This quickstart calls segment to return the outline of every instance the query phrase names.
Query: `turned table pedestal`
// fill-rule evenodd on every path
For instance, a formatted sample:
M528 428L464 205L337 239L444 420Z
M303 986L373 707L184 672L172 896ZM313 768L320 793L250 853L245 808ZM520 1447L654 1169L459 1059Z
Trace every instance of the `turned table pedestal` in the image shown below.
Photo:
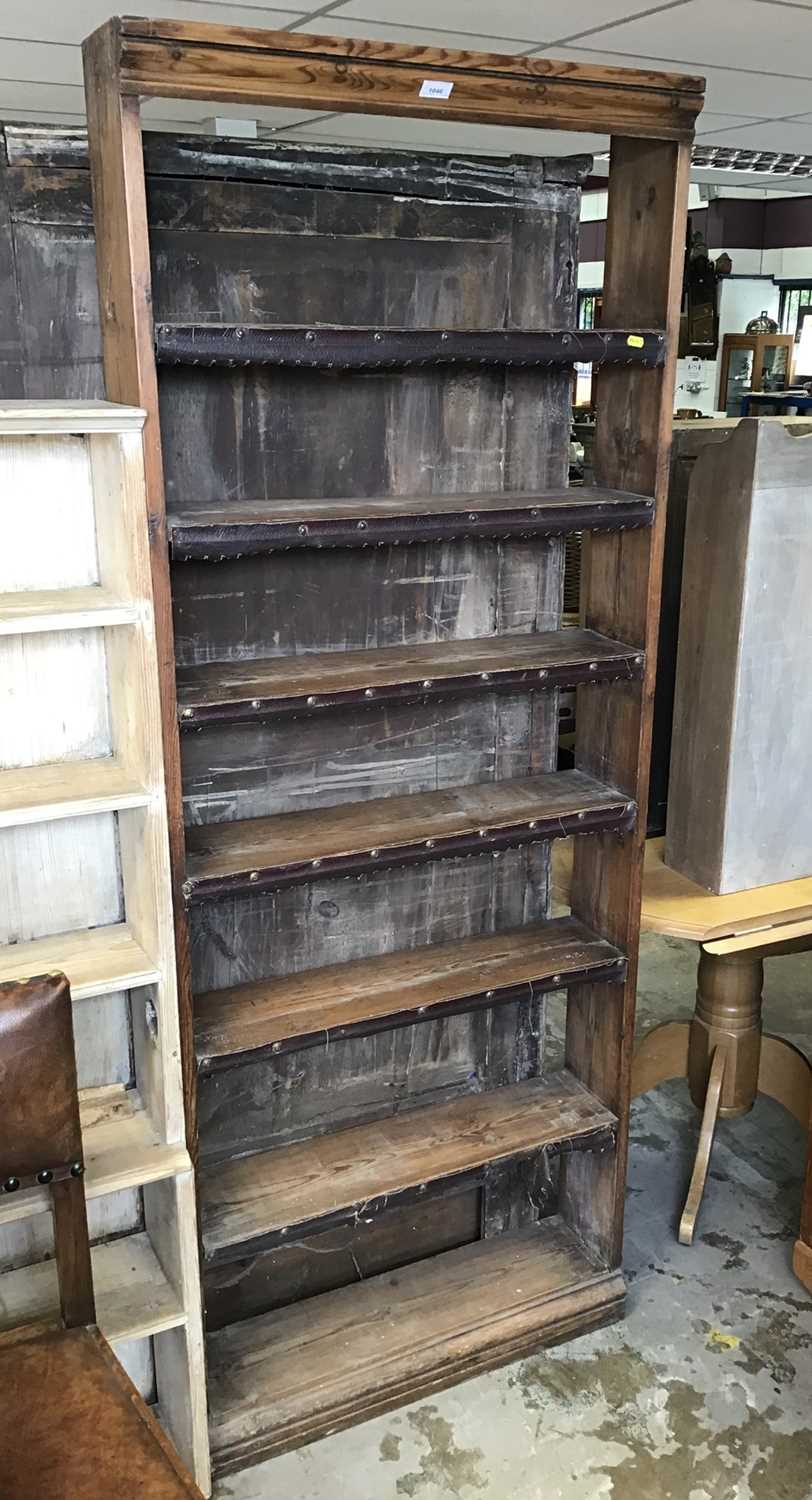
M646 930L693 940L699 944L696 1003L691 1021L667 1022L652 1029L638 1045L632 1065L632 1096L639 1095L670 1079L687 1078L692 1099L702 1114L700 1138L691 1182L679 1230L680 1242L690 1245L703 1194L717 1119L746 1115L761 1092L780 1102L809 1133L812 1110L812 1066L793 1044L762 1031L763 958L812 949L812 877L727 895L715 896L663 864L663 839L647 841L643 882L641 927ZM810 1134L800 1233L792 1263L799 1279L812 1291L812 1138ZM556 863L556 884L562 894L568 887L568 855L564 850Z

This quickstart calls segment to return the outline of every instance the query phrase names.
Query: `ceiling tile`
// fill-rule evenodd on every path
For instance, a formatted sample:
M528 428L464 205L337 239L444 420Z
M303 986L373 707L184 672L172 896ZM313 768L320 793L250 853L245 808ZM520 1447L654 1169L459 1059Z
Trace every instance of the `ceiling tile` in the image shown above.
M407 25L391 24L378 20L355 19L342 12L330 12L295 28L297 33L308 34L355 37L405 43L417 46L428 45L441 48L490 51L509 53L520 48L520 44L502 36L470 34L459 31L433 31L429 33L424 29Z
M652 56L638 55L590 46L581 48L560 48L545 49L544 55L596 64L605 63L621 67L682 68L686 71L699 71L706 79L705 111L699 116L698 129L702 130L706 111L767 118L805 112L812 102L812 88L808 80L767 75L761 77L734 67L712 68L683 57L666 64ZM614 33L606 32L607 41Z
M81 85L63 85L51 83L33 83L28 81L0 80L0 109L17 109L29 111L59 111L75 113L83 118L85 109L84 91Z
M78 44L93 30L109 18L113 10L128 10L126 6L117 7L108 0L58 0L49 6L32 4L30 0L2 0L0 7L0 34L3 38L40 40L52 43L67 42ZM312 9L306 5L292 8L263 4L261 0L253 0L247 4L232 3L228 0L165 0L143 7L148 13L159 13L163 19L226 22L237 25L283 29ZM0 57L0 71L7 71Z
M732 130L740 126L758 123L758 117L737 115L703 110L698 122L697 139L712 138L721 132Z
M399 146L435 150L475 153L545 155L570 155L587 154L608 150L608 138L598 135L479 125L434 120L363 115L342 115L300 128L295 133L298 138Z
M159 99L144 99L141 108L141 116L144 123L151 126L155 119L172 120L191 129L216 116L239 119L255 119L262 126L276 129L299 124L308 118L308 112L300 108L278 108L229 103L213 103L201 100ZM314 121L319 117L313 114Z
M786 5L765 5L759 0L688 0L688 4L661 10L591 34L590 47L606 46L640 56L690 63L692 68L701 72L705 65L731 66L812 78L812 8Z
M67 83L81 85L83 81L81 51L78 46L64 45L51 45L46 43L12 40L3 42L0 52L0 74L5 81L11 79L47 83Z
M517 41L544 42L639 12L648 7L639 0L580 0L576 8L569 0L501 0L497 7L489 0L415 0L348 0L347 4L332 12L324 20L323 29L341 33L340 19L345 16L394 23L407 20L410 26L423 29L426 41L430 40L430 28L437 28L473 36L496 36Z
M714 144L734 146L750 149L803 154L812 154L812 122L785 121L759 122L738 126L731 130L717 130L703 140L703 144Z

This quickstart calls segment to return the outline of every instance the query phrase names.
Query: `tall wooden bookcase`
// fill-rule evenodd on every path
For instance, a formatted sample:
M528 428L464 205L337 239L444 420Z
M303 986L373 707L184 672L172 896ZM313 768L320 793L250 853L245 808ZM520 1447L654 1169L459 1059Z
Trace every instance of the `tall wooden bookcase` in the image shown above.
M690 152L702 81L671 75L198 24L114 19L84 44L107 393L143 405L189 1131L199 1150L211 1437L216 1467L230 1470L617 1316L624 1301L621 1252L642 850L661 557ZM283 154L254 193L221 171L172 206L171 228L189 233L184 250L149 228L138 98L165 95L612 133L603 327L575 330L578 196L587 161L455 162L354 153ZM570 371L575 359L599 365L594 489L567 489ZM581 629L561 631L563 536L585 531ZM549 841L576 834L571 916L549 918ZM543 1069L543 995L567 990L565 1067ZM575 771L556 771L557 689L578 688Z
M163 1424L204 1489L210 1486L194 1177L186 1144L156 648L142 456L143 411L96 401L11 401L0 404L0 483L3 541L0 575L0 981L63 971L71 982L94 1284L99 1325L147 1399L157 1400ZM9 1191L0 1189L0 1327L12 1326L59 1309L48 1190Z

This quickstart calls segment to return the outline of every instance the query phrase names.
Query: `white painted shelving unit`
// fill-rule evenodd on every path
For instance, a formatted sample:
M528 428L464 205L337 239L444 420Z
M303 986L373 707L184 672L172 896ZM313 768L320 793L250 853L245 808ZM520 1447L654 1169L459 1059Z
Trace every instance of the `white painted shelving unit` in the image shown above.
M156 1399L161 1420L206 1494L210 1483L194 1181L185 1139L176 978L156 656L139 409L91 402L8 402L0 409L0 981L63 970L72 986L90 1227L99 1324L147 1399ZM0 1328L48 1313L58 1307L48 1197L35 1189L0 1199Z

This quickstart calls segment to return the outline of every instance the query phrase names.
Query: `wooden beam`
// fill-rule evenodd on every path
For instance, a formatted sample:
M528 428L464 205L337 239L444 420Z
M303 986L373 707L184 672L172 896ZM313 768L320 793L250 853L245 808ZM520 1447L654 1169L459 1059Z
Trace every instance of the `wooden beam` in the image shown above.
M655 494L655 521L650 531L590 536L584 548L582 594L585 626L628 640L648 655L643 683L619 683L599 698L579 689L577 766L619 788L646 809L655 665L677 341L681 296L690 158L689 145L615 139L612 144L603 317L622 321L633 308L635 318L654 318L667 329L668 353L665 365L642 382L639 371L626 366L600 372L594 457L596 482ZM564 1162L561 1179L565 1217L613 1265L620 1262L645 821L642 814L637 828L620 838L603 836L575 842L572 913L629 956L626 986L586 985L570 991L567 1024L567 1066L621 1119L617 1152L589 1165Z
M123 93L135 96L193 98L343 112L438 118L489 124L600 132L678 140L691 138L696 114L701 110L704 81L696 77L505 55L206 24L130 19L110 21L101 31L110 38ZM429 95L423 85L436 81L453 85L446 96Z
M194 1158L197 1143L195 1073L189 934L181 890L185 867L185 852L175 678L175 659L156 368L154 359L151 275L139 103L136 97L122 97L119 68L118 23L110 22L85 41L83 49L106 394L109 400L142 408L146 413L143 433L150 553L155 619L172 880L181 1043L187 1140Z

